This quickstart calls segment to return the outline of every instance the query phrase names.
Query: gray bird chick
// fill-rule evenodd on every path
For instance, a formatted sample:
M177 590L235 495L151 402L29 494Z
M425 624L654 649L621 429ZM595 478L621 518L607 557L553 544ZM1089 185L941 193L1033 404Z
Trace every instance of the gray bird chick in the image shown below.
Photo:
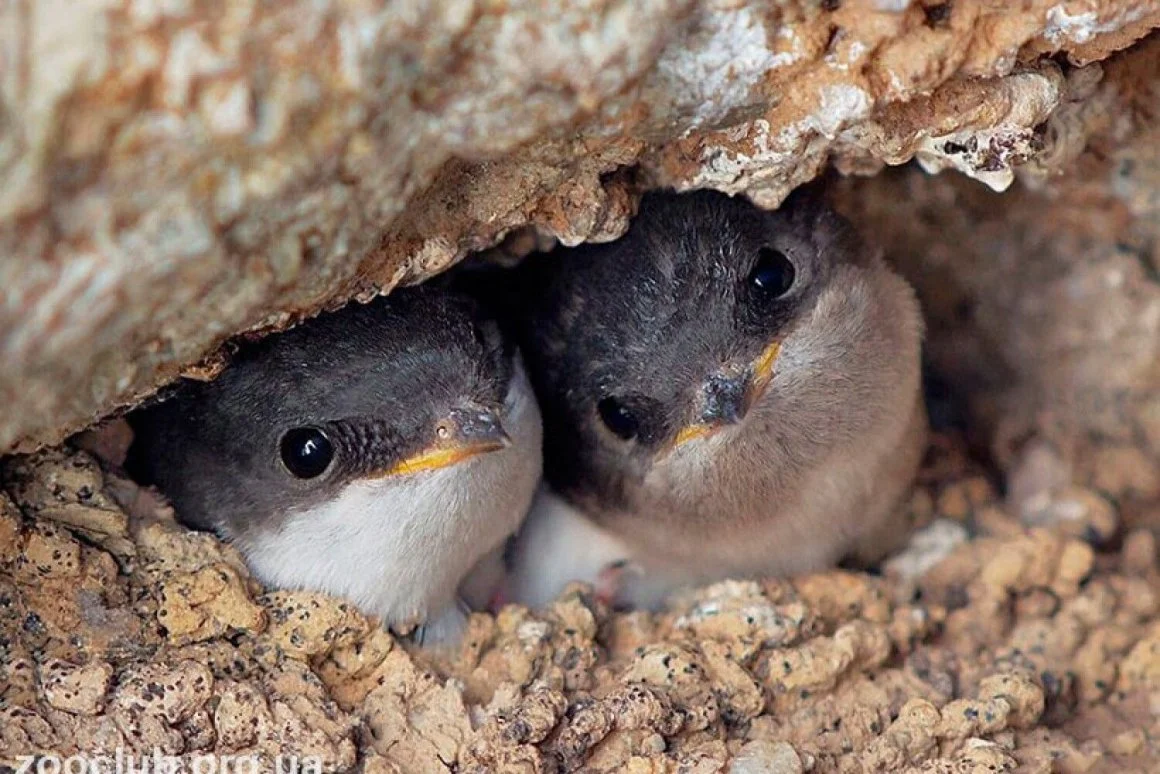
M130 452L130 471L148 483L155 483L187 526L212 531L239 547L256 576L270 586L321 591L345 597L387 624L427 618L425 633L432 640L454 639L464 618L457 604L457 588L475 566L498 552L526 513L541 473L541 418L518 355L496 326L470 298L427 286L399 290L367 305L353 304L243 347L220 377L209 383L185 383L175 397L130 416L137 437Z
M524 297L533 299L517 329L544 417L546 492L541 494L514 549L508 597L531 605L548 602L570 578L608 584L609 569L629 564L642 573L625 584L621 601L649 607L676 586L730 577L786 575L823 568L844 560L874 562L906 536L896 515L924 451L927 424L920 386L921 317L914 293L815 192L795 194L775 213L716 192L648 194L626 235L611 244L586 245L533 260Z

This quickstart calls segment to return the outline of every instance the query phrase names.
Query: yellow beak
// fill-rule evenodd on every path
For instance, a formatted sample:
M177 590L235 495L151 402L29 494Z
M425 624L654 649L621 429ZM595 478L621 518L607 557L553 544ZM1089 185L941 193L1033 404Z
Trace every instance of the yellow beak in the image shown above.
M780 352L780 343L775 341L768 345L759 356L751 365L753 375L750 383L748 403L751 405L759 400L772 380L774 368Z
M774 368L780 352L780 343L775 341L769 344L755 360L751 362L747 368L747 383L743 392L739 390L733 395L742 394L741 405L733 405L730 412L723 412L720 404L706 408L701 421L683 427L678 433L669 449L673 449L691 441L708 436L725 426L740 421L748 411L749 407L758 402L772 381ZM722 377L722 381L727 381L727 377Z
M413 474L445 468L464 462L479 455L502 449L511 444L511 440L505 431L499 416L495 411L471 406L452 409L435 427L435 438L427 447L372 477L377 478Z
M506 444L498 441L465 445L443 448L430 448L401 461L377 477L408 475L449 467L479 455L504 448Z
M673 444L674 448L696 439L710 435L715 428L711 425L703 423L698 423L683 427L679 432Z

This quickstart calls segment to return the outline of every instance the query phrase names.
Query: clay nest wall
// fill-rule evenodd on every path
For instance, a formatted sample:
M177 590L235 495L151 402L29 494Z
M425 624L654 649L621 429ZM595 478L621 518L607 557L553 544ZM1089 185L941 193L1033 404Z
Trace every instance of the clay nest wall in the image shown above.
M747 772L1156 771L1160 765L1160 354L1160 76L1160 4L1125 0L1077 2L796 2L370 3L48 3L0 5L0 450L17 452L0 471L0 760L18 767L24 754L251 755L268 767L289 752L337 771L733 771ZM338 599L259 588L233 549L175 526L172 513L100 460L95 436L71 434L138 401L179 374L211 379L230 335L280 329L307 315L434 275L476 249L521 253L544 244L616 238L648 186L715 187L771 206L829 166L846 174L833 185L837 203L914 283L925 307L932 383L944 385L940 427L905 515L920 531L879 577L838 572L785 580L722 583L674 600L665 614L610 613L578 586L547 609L475 616L462 650L441 656L406 647Z

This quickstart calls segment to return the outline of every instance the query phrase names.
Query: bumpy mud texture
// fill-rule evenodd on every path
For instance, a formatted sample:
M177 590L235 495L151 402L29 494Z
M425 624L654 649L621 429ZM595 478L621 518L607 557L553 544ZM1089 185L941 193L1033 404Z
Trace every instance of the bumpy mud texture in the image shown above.
M1075 482L1098 490L1120 503L1127 524L1160 527L1160 76L1160 37L1153 36L1128 52L1098 64L1069 71L1067 91L1071 96L1042 127L1043 149L1032 162L1019 168L1020 183L1001 196L957 175L926 176L914 170L841 181L839 199L843 208L918 288L928 326L926 350L937 373L964 399L963 409L976 445L1009 475L1010 504L1023 518L1034 521L1043 515L1042 490L1060 491Z
M328 305L421 278L529 223L567 242L612 238L624 228L640 181L617 173L635 163L646 181L746 192L770 206L832 158L860 170L917 156L927 168L955 167L998 187L1036 150L1036 127L1068 97L1059 62L1085 63L1127 46L1160 22L1158 0L1031 0L1017 4L972 0L828 0L821 2L718 0L451 1L131 2L29 0L0 4L0 395L0 450L51 442L196 365L229 335L254 327L278 326Z
M372 772L607 771L662 772L1147 772L1160 768L1160 568L1153 534L1137 529L1111 547L1118 527L1116 505L1088 488L1045 496L1063 516L1027 530L1000 508L995 492L952 437L937 437L907 515L922 530L909 551L891 561L882 578L836 572L784 581L721 583L677 599L665 614L609 613L578 586L540 614L509 606L497 616L476 615L461 650L443 655L412 650L341 601L304 593L262 592L229 547L174 526L170 512L83 452L54 451L12 460L4 472L0 512L0 761L19 766L23 755L146 756L230 756L271 769L296 754L303 766Z
M1160 18L1160 3L1123 0L1060 2L755 2L716 0L548 3L101 3L0 3L0 450L55 441L99 415L136 399L177 374L212 375L219 342L242 329L282 326L319 308L423 278L510 234L504 250L616 236L647 185L712 186L772 205L830 161L845 173L874 173L912 158L935 178L913 167L837 184L837 202L917 286L927 315L932 369L952 388L936 417L964 429L937 435L906 517L921 530L879 578L839 572L781 581L723 583L674 600L665 614L611 613L578 587L545 611L476 616L460 653L416 652L337 599L261 589L232 548L178 528L166 508L82 451L51 449L0 466L0 759L15 766L26 753L230 755L272 767L284 753L333 771L883 772L1160 772L1160 238L1160 38L1140 39Z

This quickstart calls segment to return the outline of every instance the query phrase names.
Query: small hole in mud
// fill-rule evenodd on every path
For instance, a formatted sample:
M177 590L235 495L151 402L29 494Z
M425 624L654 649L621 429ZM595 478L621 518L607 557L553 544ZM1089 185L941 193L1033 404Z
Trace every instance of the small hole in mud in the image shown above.
M952 2L945 2L936 4L923 6L924 20L927 26L934 28L945 27L949 22L951 18L953 7Z

